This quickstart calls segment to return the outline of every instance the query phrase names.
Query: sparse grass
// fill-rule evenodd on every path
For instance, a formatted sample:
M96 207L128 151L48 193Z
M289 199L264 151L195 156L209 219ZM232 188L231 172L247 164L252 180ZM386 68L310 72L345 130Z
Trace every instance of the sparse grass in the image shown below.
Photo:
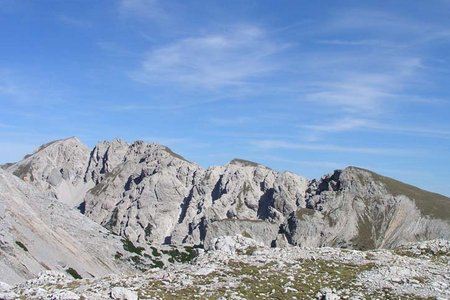
M294 264L290 264L281 269L274 263L259 265L248 264L240 261L229 261L227 270L213 272L205 276L192 276L193 284L187 287L182 287L175 289L161 281L153 281L144 289L139 292L140 297L144 298L175 299L217 299L221 297L230 298L259 299L313 299L319 289L326 286L331 288L342 289L349 288L354 289L357 274L373 268L374 264L360 265L354 265L321 261L304 260ZM235 286L230 288L230 277ZM368 299L372 298L367 292Z
M251 233L250 235L247 231L243 231L242 233L242 237L243 236L247 238L252 238Z
M409 249L400 247L401 248L394 249L394 253L401 256L414 257L412 258L424 257L424 256L428 257L432 260L446 263L450 261L450 253L448 252L439 251L435 253L433 252L429 249L422 249L420 253L416 253Z
M31 163L26 163L28 164L19 165L15 171L12 173L16 176L22 179L24 179L24 178L26 174L30 174L30 179L33 183L34 179L33 175L31 172L32 167Z
M257 249L257 247L255 246L251 246L249 247L248 247L242 251L237 251L238 254L249 255L253 255L254 253Z
M429 192L391 178L383 176L368 170L354 167L351 168L362 170L370 173L373 179L380 182L384 185L388 192L395 196L402 195L414 200L417 207L424 215L427 215L444 220L450 221L450 198L444 196L436 193Z
M351 241L355 244L353 248L361 250L375 249L376 247L372 230L375 225L373 223L367 215L364 215L359 217L358 222L358 233L357 238Z

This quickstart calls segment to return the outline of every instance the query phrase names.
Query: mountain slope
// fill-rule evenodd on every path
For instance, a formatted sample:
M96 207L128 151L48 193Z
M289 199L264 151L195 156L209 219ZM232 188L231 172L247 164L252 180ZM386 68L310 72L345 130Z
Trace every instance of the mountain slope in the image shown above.
M333 246L363 249L384 248L391 248L408 242L438 238L450 239L450 199L443 196L428 192L360 168L348 167L342 171L338 171L317 181L312 181L308 191L307 208L298 210L290 216L284 227L289 241L293 244L312 247L321 246Z
M54 141L41 146L32 154L28 155L22 160L7 167L6 169L13 174L47 192L61 201L73 207L80 204L87 190L93 186L84 182L84 178L90 153L90 150L76 138L71 138Z
M72 209L42 192L35 187L0 169L0 271L0 280L9 283L16 283L35 276L40 272L49 269L54 270L67 271L71 268L83 277L92 277L114 272L129 272L134 269L129 265L114 258L117 251L123 249L123 244L119 237L113 235L104 228Z

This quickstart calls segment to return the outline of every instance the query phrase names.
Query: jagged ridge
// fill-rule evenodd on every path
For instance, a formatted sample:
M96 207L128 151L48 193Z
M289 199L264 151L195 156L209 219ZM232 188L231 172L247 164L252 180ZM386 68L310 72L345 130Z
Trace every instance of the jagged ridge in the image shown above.
M239 159L232 160L229 164L205 169L185 159L164 146L140 141L130 144L120 140L99 142L91 152L74 138L48 144L39 151L8 168L11 172L26 168L17 174L24 179L33 177L32 183L41 188L54 189L57 197L61 191L53 179L54 169L77 175L69 177L71 184L80 187L82 196L72 203L81 206L85 214L113 232L137 242L207 244L209 240L220 235L244 234L268 245L285 245L287 240L291 244L305 246L336 246L365 249L383 247L392 247L411 241L435 238L449 238L450 200L443 196L427 192L366 170L354 167L339 170L318 180L309 181L305 178L288 172L277 172L259 164ZM84 150L75 159L80 161L76 164L67 164L68 153L73 153L73 147ZM49 169L48 157L52 157ZM68 180L62 175L63 182Z

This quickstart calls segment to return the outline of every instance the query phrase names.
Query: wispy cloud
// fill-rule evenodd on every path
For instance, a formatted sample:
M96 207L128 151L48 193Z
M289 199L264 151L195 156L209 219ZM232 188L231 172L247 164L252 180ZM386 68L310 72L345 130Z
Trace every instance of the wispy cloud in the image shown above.
M372 39L323 39L316 42L319 44L335 46L354 46L375 47L391 47L395 45L391 43L384 40Z
M298 127L309 129L314 131L327 132L340 132L349 131L357 129L361 129L363 127L367 126L369 121L364 119L346 118L333 122L327 122L326 124L308 125L301 125Z
M299 127L308 129L314 131L326 133L346 132L353 131L363 131L382 132L385 134L399 134L428 137L442 139L450 139L450 129L442 128L434 128L427 124L421 127L414 125L405 125L382 123L379 121L349 117L324 124L308 125L300 125Z
M374 155L401 156L408 155L418 155L420 151L416 149L415 150L394 148L382 147L364 147L346 146L342 146L330 144L312 144L294 143L286 141L280 140L256 140L249 142L253 145L262 149L280 149L303 150L312 151L333 152L354 153Z
M409 96L416 86L427 84L427 74L429 61L427 55L427 48L449 37L449 29L439 25L386 12L360 9L348 9L341 11L335 12L333 16L317 27L312 34L320 48L306 55L309 59L303 63L304 69L309 70L309 78L302 83L306 88L299 94L306 100L325 109L332 108L341 113L374 117L384 114L400 103L409 103L418 99ZM422 98L421 101L430 103L435 100Z
M398 53L385 54L381 49L381 53L352 52L336 53L330 59L330 53L326 51L322 53L314 54L315 59L306 65L311 71L312 78L307 81L308 90L303 93L304 99L320 106L334 107L348 113L362 113L366 115L374 115L386 111L386 106L404 100L404 94L413 83L418 79L422 66L422 59L417 55Z
M142 68L132 75L137 80L148 84L175 83L183 86L213 89L224 87L243 86L250 84L257 78L261 78L277 69L277 64L270 57L284 49L286 45L281 45L272 41L261 28L254 26L239 26L228 31L185 38L164 46L153 49L146 56L142 64Z

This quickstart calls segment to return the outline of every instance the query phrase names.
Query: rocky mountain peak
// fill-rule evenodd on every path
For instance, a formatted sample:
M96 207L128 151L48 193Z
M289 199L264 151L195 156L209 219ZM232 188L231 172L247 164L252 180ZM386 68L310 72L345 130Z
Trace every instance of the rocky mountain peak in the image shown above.
M450 203L448 198L424 191L358 167L348 167L309 181L304 177L288 172L278 172L257 163L241 159L234 159L224 166L210 167L206 170L194 163L190 162L163 145L136 141L130 144L120 139L99 142L91 152L74 137L45 144L36 152L20 162L8 167L9 171L47 191L51 191L57 198L73 205L81 203L80 210L94 220L115 233L133 241L175 244L187 243L204 244L217 236L238 234L249 235L268 245L285 243L279 232L292 244L308 246L342 246L354 248L391 247L407 241L448 236ZM414 227L410 216L420 219L418 225Z
M83 195L84 183L83 179L89 157L90 149L73 136L72 138L58 140L45 144L40 147L33 153L24 157L24 159L8 167L7 170L22 179L32 184L49 193L53 196L70 205L75 205L79 202Z

